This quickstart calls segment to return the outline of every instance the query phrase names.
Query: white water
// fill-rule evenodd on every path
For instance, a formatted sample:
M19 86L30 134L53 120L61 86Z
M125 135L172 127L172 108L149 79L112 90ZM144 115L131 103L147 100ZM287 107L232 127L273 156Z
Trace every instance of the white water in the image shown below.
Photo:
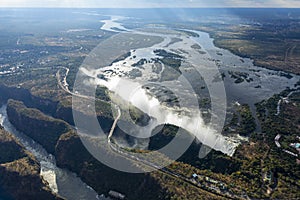
M233 155L235 149L239 144L241 138L231 138L223 136L216 130L210 126L204 124L201 114L198 108L199 107L197 99L190 85L185 82L185 78L181 76L175 81L164 82L165 86L172 89L171 91L175 92L177 96L181 97L184 105L179 108L170 108L162 104L159 100L152 96L149 96L142 87L143 84L159 74L155 73L151 70L152 63L144 64L142 69L138 68L142 73L142 77L135 77L133 81L127 77L127 72L133 69L132 64L142 59L147 59L148 61L152 58L160 58L152 52L157 49L164 49L172 52L175 49L183 50L188 53L183 53L192 66L199 64L198 54L191 46L196 43L186 35L178 34L164 34L136 31L130 31L134 33L153 36L159 36L165 39L161 42L150 47L131 50L131 56L110 66L104 67L99 69L81 68L80 71L88 77L93 77L93 83L88 79L89 84L93 84L105 86L111 91L118 95L122 99L130 103L149 115L155 119L145 127L138 127L125 132L139 138L149 138L153 129L157 126L163 124L171 124L185 129L196 136L200 142L208 146L229 155ZM179 42L170 44L171 38L180 37ZM212 64L207 55L203 55L207 65ZM205 65L208 70L207 74L215 73L219 72L210 69ZM212 83L212 78L207 81L216 87L221 86L217 83ZM122 126L122 124L118 123L118 126L123 130L127 128ZM106 30L109 25L112 30L111 23L103 26ZM98 78L98 74L106 78L104 79Z
M143 76L134 78L134 80L128 79L128 74L133 68L131 65L143 58L148 60L159 57L152 52L156 49L164 49L171 52L175 49L187 52L183 54L191 64L203 73L204 78L208 77L216 71L211 70L212 66L218 65L220 70L228 72L229 70L246 72L253 81L239 84L235 84L233 79L227 76L225 80L226 87L228 90L228 98L231 103L237 101L251 105L262 100L270 97L276 93L283 91L285 88L293 85L299 80L299 76L295 76L291 79L281 76L279 72L257 67L253 65L253 61L249 59L244 59L231 53L227 50L221 49L214 46L213 41L207 33L196 31L200 36L199 38L192 38L181 35L162 34L130 30L125 30L134 33L163 37L164 41L151 47L131 50L131 56L110 66L94 70L81 68L81 71L89 77L93 77L96 85L101 85L106 87L124 100L129 102L149 115L155 118L149 125L143 128L135 129L136 136L142 138L146 138L150 136L152 128L160 124L172 124L183 128L194 134L202 143L229 155L233 155L236 148L242 140L247 140L247 138L236 136L232 136L228 137L216 132L212 127L205 125L199 112L191 112L189 116L180 115L174 109L170 109L163 105L156 99L146 94L145 90L141 88L142 83L159 76L151 71L152 62L145 64L143 69L139 68ZM113 30L114 27L122 29L122 25L117 20L123 19L112 17L111 20L106 20L101 30ZM192 98L189 90L178 82L174 81L167 86L176 86L178 91L187 99ZM199 44L206 53L199 55L189 48L195 43ZM181 39L181 41L168 45L172 37L176 37ZM96 78L100 73L106 80ZM205 80L206 82L211 84L211 80ZM189 107L189 111L191 111L193 107ZM215 84L215 89L219 86ZM258 84L262 87L257 88Z
M103 30L114 32L121 32L119 31L118 30L125 31L131 31L127 29L119 23L116 21L126 19L125 17L119 16L111 16L111 19L107 20L102 20L100 21L104 23L104 25L100 28ZM115 29L119 29L117 30Z
M94 190L83 182L81 180L77 175L65 169L57 168L55 157L52 155L47 153L45 149L40 145L24 134L16 130L13 125L9 122L6 111L6 104L0 108L0 123L6 130L14 135L26 149L34 155L40 164L41 168L40 174L44 180L48 182L49 186L53 192L58 194L63 197L70 200L95 199L101 199ZM100 197L104 200L105 198Z

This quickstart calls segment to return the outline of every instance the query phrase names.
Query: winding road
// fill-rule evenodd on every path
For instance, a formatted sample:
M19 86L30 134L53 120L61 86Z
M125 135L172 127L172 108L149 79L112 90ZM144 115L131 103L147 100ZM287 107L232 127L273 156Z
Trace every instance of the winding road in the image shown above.
M154 163L148 161L142 158L130 154L116 144L111 142L111 139L118 122L121 117L121 110L118 105L117 105L112 102L108 102L98 99L94 97L88 96L83 95L76 92L75 93L69 90L67 80L66 80L70 69L63 68L66 70L64 77L61 77L62 71L60 68L56 74L56 77L59 85L63 90L69 94L74 96L91 100L99 100L112 105L118 110L118 114L115 118L107 138L111 150L120 156L138 163L143 165L151 169L159 171L162 173L177 179L179 179L193 187L195 187L198 189L207 191L207 192L231 199L248 199L248 196L239 194L239 195L228 192L221 192L218 188L208 187L208 185L198 183L197 181L195 184L195 180L189 177L184 176L171 171L166 168L161 168ZM163 68L165 66L161 63Z
M115 119L108 135L107 139L111 150L121 156L125 158L143 165L151 169L159 171L164 174L168 175L174 178L179 179L184 182L195 188L206 191L213 194L225 197L229 199L249 199L249 197L248 196L244 197L227 192L226 193L222 192L217 188L211 187L206 186L206 185L195 182L193 179L173 172L166 168L161 168L154 163L152 163L147 160L134 156L133 155L128 153L118 146L118 145L111 142L111 139L118 122L121 117L121 110L118 105L117 105L112 102L105 102L108 103L114 105L117 110L118 114ZM59 69L56 74L57 81L60 88L69 94L72 95L82 98L93 100L97 100L95 99L97 98L93 97L87 96L72 92L69 90L67 81L66 80L69 70L66 70L66 72L63 79L61 79L61 69ZM103 100L97 99L98 101L99 100L104 102ZM60 81L63 80L63 83Z

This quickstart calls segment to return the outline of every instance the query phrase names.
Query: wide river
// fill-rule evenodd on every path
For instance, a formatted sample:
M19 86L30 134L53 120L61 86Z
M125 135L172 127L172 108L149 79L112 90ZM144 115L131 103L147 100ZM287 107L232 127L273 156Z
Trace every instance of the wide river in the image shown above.
M220 71L226 75L224 82L229 106L235 102L245 103L250 105L253 112L255 109L254 104L284 90L287 87L293 87L300 77L292 74L292 79L281 75L283 73L254 66L252 60L239 57L226 50L215 47L212 39L207 33L196 31L192 31L197 33L199 36L192 39L201 46L209 55L209 57L217 62ZM88 199L106 199L99 196L92 188L87 185L75 174L65 169L62 169L57 166L54 156L48 154L44 148L22 133L16 130L7 118L6 107L5 105L0 108L0 123L5 129L13 134L37 159L41 166L41 176L48 182L51 189L67 199L73 200ZM133 32L125 28L117 21L123 19L123 17L113 16L111 20L103 20L104 25L100 28L103 30L117 32L122 32L126 31ZM242 72L248 75L248 79L252 80L249 82L245 81L236 85L235 80L229 76L233 72Z
M130 102L135 106L156 119L162 118L162 115L170 117L171 121L165 119L157 120L162 123L166 122L170 124L178 125L192 133L204 144L211 146L210 143L204 143L201 139L207 135L197 135L199 130L193 133L192 128L189 123L182 123L182 117L180 123L175 124L176 116L169 112L157 112L157 115L149 105L145 106L148 100L146 96L144 99L141 91L135 98L125 96L126 94L122 96L122 91L131 91L129 85L134 85L133 88L136 88L133 82L148 80L156 75L151 70L151 66L145 65L143 69L139 69L140 73L140 77L136 77L131 81L117 80L120 77L128 78L128 73L132 70L131 63L144 59L150 62L158 57L153 53L156 49L163 49L174 53L182 51L188 62L192 63L196 70L190 70L181 66L180 70L189 80L192 85L199 88L199 73L205 80L207 74L218 73L222 73L224 80L215 80L206 83L208 87L214 84L213 90L209 90L210 95L214 95L218 98L225 98L227 102L227 110L232 112L238 104L248 104L257 123L257 131L260 132L260 125L257 119L255 104L272 96L281 92L287 88L294 88L294 85L300 80L300 76L293 74L288 74L281 71L277 71L255 66L252 59L236 56L228 50L219 48L214 45L214 40L208 33L192 30L187 30L198 34L200 37L189 37L177 35L172 29L166 30L161 29L131 30L126 29L122 24L122 17L113 16L111 20L101 21L106 23L100 29L118 32L122 35L127 32L127 37L136 34L158 36L164 39L163 41L150 47L131 50L131 56L110 66L94 70L84 69L88 77L98 78L95 74L100 75L111 81L101 80L95 84L103 85L119 95L124 99L140 99L143 105L139 107L140 102ZM228 137L217 135L220 140L219 145L213 144L213 148L229 155L233 155L236 147L244 138L233 135ZM202 53L196 54L188 49L193 42L200 46ZM182 87L178 92L187 99L190 97L189 91ZM225 97L222 96L218 90L223 84L226 91ZM208 137L211 140L216 140L209 131ZM174 82L169 84L177 84L179 89L180 82L172 81ZM116 80L124 84L114 85ZM174 38L178 39L171 43ZM119 29L114 29L115 25ZM151 110L151 114L146 111ZM220 81L220 84L215 83ZM208 129L209 127L202 127ZM107 74L108 71L112 72Z

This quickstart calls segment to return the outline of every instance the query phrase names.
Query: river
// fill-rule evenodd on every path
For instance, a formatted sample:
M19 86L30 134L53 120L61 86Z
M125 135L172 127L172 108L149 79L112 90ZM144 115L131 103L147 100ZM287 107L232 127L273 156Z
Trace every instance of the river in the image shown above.
M104 199L106 198L99 197L97 193L90 187L81 180L76 174L69 171L65 169L60 168L56 165L56 161L54 156L50 154L40 145L24 134L16 130L13 125L9 121L7 115L6 109L6 105L3 105L0 109L0 123L5 129L7 131L13 134L28 151L32 153L40 164L41 170L40 175L48 182L50 187L52 191L69 200L95 199Z
M194 39L206 50L213 59L215 59L219 66L220 71L226 73L226 77L224 82L227 90L227 94L228 100L232 102L237 101L241 103L249 104L253 104L269 98L276 94L280 93L288 87L293 88L296 83L300 80L300 76L289 74L293 77L289 78L283 76L284 72L280 71L276 71L260 67L255 66L252 59L247 58L243 58L236 55L227 50L216 47L213 42L214 39L211 38L208 33L198 31L194 31L200 36ZM238 84L234 83L235 79L232 79L228 73L229 72L242 72L248 75L248 77L252 81L244 81Z
M199 35L199 37L191 38L201 46L218 65L220 71L225 73L226 75L224 82L227 94L229 104L237 101L244 104L249 104L253 112L255 112L254 104L262 100L269 98L275 94L281 92L287 87L292 87L299 80L299 76L294 75L290 79L284 76L279 72L259 67L253 65L253 60L239 57L226 50L215 47L213 40L207 33L198 31L191 30ZM5 105L0 108L0 123L5 129L13 134L25 147L29 151L37 158L41 166L41 175L49 184L50 188L61 196L71 200L88 199L106 199L98 197L96 192L73 173L67 170L57 167L55 157L47 153L45 149L30 138L16 130L7 118L6 107ZM103 30L117 32L133 32L135 31L126 29L119 21L124 17L114 16L109 20L103 20L104 25L100 28ZM235 83L228 73L232 71L235 72L245 72L251 80L250 82L245 81L239 84ZM147 55L147 52L137 51L131 53L136 53L136 60L142 59L143 55ZM235 152L232 150L226 152L231 155ZM166 46L161 44L161 48Z
M133 82L120 80L120 77L128 78L127 75L132 69L131 65L139 60L146 59L150 64L152 59L158 58L152 52L156 49L163 49L176 53L174 49L183 50L189 54L184 54L199 72L203 72L202 77L206 78L206 72L210 71L216 66L219 71L224 75L224 84L226 91L226 95L228 110L232 111L236 103L249 105L257 125L257 132L261 132L261 127L256 115L256 109L255 104L283 91L288 87L293 88L296 83L300 80L300 76L293 74L288 74L282 71L277 71L255 66L251 59L238 56L225 49L218 48L214 44L214 39L207 33L194 30L187 30L199 34L199 37L190 37L180 36L172 33L173 29L169 29L165 34L158 33L163 29L153 29L153 33L147 29L146 31L140 30L128 30L117 31L114 27L124 27L121 22L122 17L112 17L111 20L101 21L106 23L100 28L103 30L113 30L120 33L128 31L128 34L139 34L163 37L164 41L150 47L131 50L131 56L110 66L90 72L86 72L87 75L92 77L96 74L100 74L108 80L112 78L112 82L100 80L97 84L103 85L111 90L112 89L118 94L124 99L141 99L143 103L147 102L147 98L142 99L143 96L141 92L134 97L126 97L127 93L122 97L122 91L130 91L130 84L135 86L132 88L138 88L138 82L149 81L150 77L156 77L158 75L146 69L152 66L146 65L144 69L138 69L141 73L140 77L135 77ZM191 81L192 85L199 85L199 74L192 70L190 72L181 66L181 71ZM226 149L220 147L217 149L232 156L235 148L240 141L246 139L233 136L231 139L225 139L234 141L234 144ZM191 40L200 45L202 51L201 55L195 56L193 60L193 52L189 52L189 45L192 45ZM134 105L146 113L151 114L146 111L152 106L148 105L139 106L137 102L130 102ZM171 122L164 119L158 120L162 123L166 122L170 124L179 125L174 123L177 119L172 117ZM184 89L179 89L181 94L188 99L191 94L183 94ZM180 38L177 42L167 45L173 38ZM110 87L117 82L123 82L116 88ZM153 108L151 117L159 119L161 114L153 115ZM184 127L187 131L189 127L184 124L180 127ZM178 89L181 83L176 83ZM105 72L111 71L109 75ZM236 77L240 77L239 82ZM167 116L172 116L169 112ZM210 84L217 84L215 83L207 83Z
M0 189L0 200L12 200L12 198L8 195L10 194L7 194L1 187Z
M228 104L229 111L235 104L235 102L239 102L241 104L249 104L252 114L255 119L257 127L256 131L261 133L261 126L256 114L256 108L255 104L264 100L270 98L274 95L280 93L287 88L294 88L294 85L300 80L300 76L293 74L288 74L292 77L286 77L287 73L280 71L276 71L260 67L255 66L252 59L247 58L243 58L232 53L228 50L219 48L214 45L214 39L210 37L208 33L203 32L199 31L193 31L200 36L193 39L203 48L204 48L211 57L216 62L219 67L220 72L224 73L226 76L224 79ZM232 72L235 73L245 73L249 81L245 80L241 83L235 83L235 79L231 77Z
M110 16L111 19L107 20L103 20L100 22L104 23L102 27L101 26L101 30L109 31L114 32L129 31L131 31L127 29L120 23L116 21L127 19L125 17L119 16Z
M198 43L217 64L221 72L225 72L226 76L224 81L227 93L228 101L232 103L238 101L243 104L253 104L269 98L276 94L280 93L288 87L293 88L295 83L300 80L300 76L293 74L289 74L293 77L288 78L282 74L288 74L282 71L277 71L255 66L252 59L247 58L243 58L232 53L228 50L219 48L214 45L214 40L208 33L194 30L187 30L198 34L200 37L193 37L193 40ZM124 27L120 21L125 17L118 16L114 16L109 20L104 20L105 24L100 28L103 30L113 30L117 32L114 28ZM229 72L241 72L246 74L251 81L244 81L238 84L234 82L236 79L230 78ZM145 34L140 31L130 30L122 28L122 30L139 33ZM140 60L143 54L140 51L135 60ZM152 33L148 32L149 35L159 35ZM117 31L120 33L123 31ZM188 74L192 76L194 74Z

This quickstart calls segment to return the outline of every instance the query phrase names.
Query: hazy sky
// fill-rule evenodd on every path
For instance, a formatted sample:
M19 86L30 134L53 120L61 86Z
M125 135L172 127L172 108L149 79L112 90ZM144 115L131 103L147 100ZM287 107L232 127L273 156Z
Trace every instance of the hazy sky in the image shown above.
M0 0L0 7L84 7L115 8L125 8L132 7L130 8L151 7L293 7L300 8L300 0Z

